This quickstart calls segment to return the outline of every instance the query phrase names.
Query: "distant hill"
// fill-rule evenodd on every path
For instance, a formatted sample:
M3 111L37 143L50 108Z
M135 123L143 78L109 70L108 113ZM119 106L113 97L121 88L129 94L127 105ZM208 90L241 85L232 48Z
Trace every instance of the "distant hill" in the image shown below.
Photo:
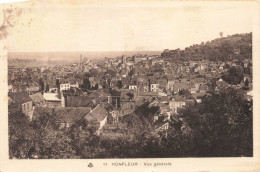
M211 41L203 42L199 44L195 44L189 47L187 47L183 50L178 49L172 50L166 49L161 53L162 57L167 58L171 60L180 60L184 61L191 60L201 60L205 59L212 60L223 60L221 61L232 59L252 59L252 33L247 33L245 34L237 34L221 38L218 38Z
M130 56L138 54L147 55L158 55L162 52L158 51L100 51L96 52L92 51L80 52L71 52L67 51L69 52L9 52L8 57L8 59L27 59L46 60L46 61L50 59L50 60L54 60L75 61L79 60L81 55L82 56L91 59L102 59L106 57L112 58L124 55L126 56Z
M8 55L8 66L15 67L35 67L60 64L65 64L75 62L79 62L81 55L83 58L96 59L94 60L103 59L106 57L113 58L124 55L127 56L132 56L137 54L148 55L160 55L161 51L109 51L103 52L9 52Z

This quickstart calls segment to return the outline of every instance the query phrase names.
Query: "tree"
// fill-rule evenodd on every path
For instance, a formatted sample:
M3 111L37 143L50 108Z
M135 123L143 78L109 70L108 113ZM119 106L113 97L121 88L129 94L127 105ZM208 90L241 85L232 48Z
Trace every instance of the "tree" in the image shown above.
M33 131L31 127L29 125L29 119L22 111L21 107L17 106L18 105L11 103L8 107L8 124L9 144L9 156L12 160L12 158L24 159L29 157L28 153L31 148L33 145L32 141L33 139Z
M117 85L120 90L122 87L122 82L123 81L119 80Z
M83 80L82 88L89 90L91 89L91 84L89 80L89 77L85 76Z
M186 89L182 89L179 91L179 95L182 96L183 96L187 99L192 97L191 93L187 90Z
M21 107L14 104L10 104L8 108L8 118L9 140L9 155L10 159L15 158L21 159L34 158L75 158L75 152L71 146L72 141L67 132L59 130L56 123L57 117L54 111L48 112L41 112L39 116L36 116L34 120L30 122L28 117L22 113Z
M128 98L127 100L133 100L134 96L134 94L130 93L125 94L129 97Z
M243 69L239 66L233 66L225 73L224 73L222 77L224 81L225 81L230 84L237 84L241 83L241 80L242 82L244 76Z
M45 92L48 92L49 91L49 87L48 82L46 85Z
M131 78L132 78L135 72L135 69L134 68L130 70L128 74Z
M59 91L60 87L60 83L59 79L56 79L56 86L58 89Z
M97 77L99 75L99 71L96 69L93 68L89 70L89 75L92 77Z
M249 82L247 78L246 78L245 82L245 86L248 87L249 86Z
M195 147L196 156L214 156L218 157L233 156L252 156L253 151L252 114L251 106L245 98L241 90L237 90L233 88L230 88L222 90L217 94L213 94L212 97L209 97L203 100L201 104L192 106L187 108L181 112L182 116L188 124L191 129L194 136L190 143Z
M44 91L44 82L42 78L39 79L40 91Z

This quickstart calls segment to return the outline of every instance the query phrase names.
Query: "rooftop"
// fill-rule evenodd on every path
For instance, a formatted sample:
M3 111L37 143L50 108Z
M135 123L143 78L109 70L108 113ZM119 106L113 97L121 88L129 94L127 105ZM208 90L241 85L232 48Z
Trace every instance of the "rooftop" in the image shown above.
M61 101L59 94L60 93L44 93L43 96L45 100L50 101Z
M14 93L8 93L8 96L15 102L13 103L21 104L32 101L32 100L29 95L28 93L24 92L16 92Z

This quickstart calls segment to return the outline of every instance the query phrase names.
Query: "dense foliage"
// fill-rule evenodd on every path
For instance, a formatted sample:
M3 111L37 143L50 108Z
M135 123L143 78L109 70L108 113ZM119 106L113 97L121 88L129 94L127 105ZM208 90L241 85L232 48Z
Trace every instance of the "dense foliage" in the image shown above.
M232 66L228 71L224 73L222 77L224 81L225 81L230 84L234 84L235 85L240 83L243 79L244 75L242 67L238 66Z
M29 122L29 118L25 115L23 113L20 108L14 104L10 104L9 107L9 157L12 158L26 159L29 158L51 158L55 159L60 158L75 158L75 152L72 148L71 144L72 140L66 132L60 131L58 129L54 122L56 117L55 114L49 113L42 114L42 116L31 122Z
M193 45L189 47L186 47L185 50L175 49L177 50L165 50L162 54L163 57L168 58L174 60L185 60L183 61L192 60L201 60L206 59L211 60L222 61L237 58L235 59L239 59L252 58L252 33L247 33L249 34L236 34L231 36L223 37L204 43Z

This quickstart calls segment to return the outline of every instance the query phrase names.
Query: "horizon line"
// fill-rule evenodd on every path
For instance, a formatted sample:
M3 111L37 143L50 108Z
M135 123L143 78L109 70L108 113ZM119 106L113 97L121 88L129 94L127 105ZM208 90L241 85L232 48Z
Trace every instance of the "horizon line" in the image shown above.
M8 51L8 53L11 52L17 52L21 53L21 52L25 53L29 52L27 53L38 52L36 53L40 52L44 52L42 53L49 52L150 52L148 51L153 52L161 52L164 50L126 50L128 51L122 50L114 50L116 51L111 50L105 51L107 50L97 51L85 51L81 50L77 51L72 50L74 51Z

